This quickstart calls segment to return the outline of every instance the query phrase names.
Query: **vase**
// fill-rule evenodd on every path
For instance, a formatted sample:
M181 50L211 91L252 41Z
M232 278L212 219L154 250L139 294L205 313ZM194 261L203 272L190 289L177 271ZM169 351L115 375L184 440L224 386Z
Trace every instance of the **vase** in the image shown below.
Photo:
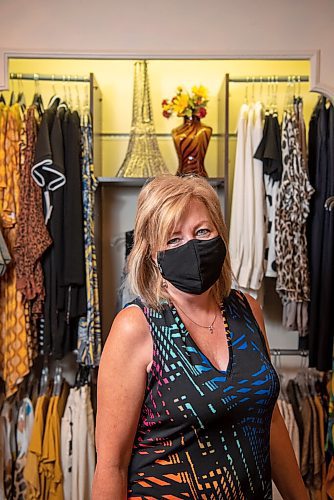
M172 135L179 161L178 169L175 175L196 174L204 177L208 177L204 164L204 160L212 133L212 128L203 124L199 118L195 116L190 117L184 117L184 123L178 127L172 130Z

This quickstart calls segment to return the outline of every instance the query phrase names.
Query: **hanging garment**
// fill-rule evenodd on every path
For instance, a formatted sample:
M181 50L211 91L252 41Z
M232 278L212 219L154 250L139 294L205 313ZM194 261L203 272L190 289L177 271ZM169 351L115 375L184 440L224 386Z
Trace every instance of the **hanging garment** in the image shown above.
M286 304L283 309L282 322L282 326L288 330L292 330L293 331L297 330L300 332L301 336L305 337L308 333L308 302L295 302L291 301ZM301 338L299 341L299 349L307 348L307 345L301 346Z
M117 313L136 298L136 295L132 291L128 278L127 263L128 258L132 249L134 242L134 230L130 230L125 232L125 259L121 278L120 283L121 283L117 291L116 307L115 308Z
M66 181L63 164L56 162L53 156L51 141L54 120L60 100L56 99L44 113L39 130L37 139L34 164L32 168L32 175L36 183L41 187L45 189L46 198L49 198L49 191L55 191L65 184ZM46 221L51 215L52 205L47 200ZM56 128L53 132L57 134Z
M314 400L312 396L308 396L309 402L311 407L312 415L312 449L312 455L310 458L311 465L312 465L310 481L310 490L317 489L321 488L321 478L322 460L321 451L320 434L320 430L317 411Z
M5 419L0 413L0 472L1 470L0 479L0 497L1 499L5 499L5 487L4 478L5 466L6 462L5 457L6 450L5 446Z
M276 278L277 276L276 254L275 249L275 216L277 200L277 195L279 186L279 182L272 179L270 175L264 174L265 195L266 201L267 229L267 238L265 252L265 265L265 276L270 277Z
M94 426L93 411L90 396L90 389L88 385L82 387L70 389L70 392L61 425L61 460L64 478L63 484L64 490L64 500L90 500L95 465Z
M327 431L326 442L326 451L328 451L332 457L334 455L334 368L334 355L333 357L333 367L330 375L329 386L329 391L328 414Z
M39 469L41 474L42 494L42 498L47 498L50 500L63 500L63 487L62 483L63 479L61 464L61 439L60 434L61 418L63 416L69 390L67 383L64 383L60 395L52 395L50 401L47 414L42 449L42 455Z
M312 475L312 462L311 464L312 456L312 428L313 424L312 417L312 412L308 398L303 398L301 406L301 413L303 421L303 436L301 452L301 459L300 468L302 476L306 485L309 486Z
M263 163L254 158L254 152L262 138L263 132L262 122L263 116L263 108L262 103L258 102L254 105L254 118L252 130L252 155L249 161L253 171L253 188L254 196L253 200L254 206L254 235L256 235L253 241L253 265L250 277L249 290L259 290L261 286L264 274L264 259L266 238L265 217L265 195L263 179Z
M15 432L15 426L17 414L16 407L6 400L3 405L1 412L3 427L4 449L3 461L4 461L3 477L5 494L6 499L15 497L14 496L13 473L14 469L16 451Z
M7 246L5 240L3 236L0 227L0 277L4 275L7 269L7 267L10 263L11 261L11 257Z
M294 380L289 380L286 390L289 400L292 406L293 412L295 419L297 425L300 443L299 462L302 463L301 450L301 446L303 442L304 436L304 425L302 416L301 412L301 408L302 398L298 386Z
M57 310L57 302L61 287L61 271L63 267L62 255L64 246L62 238L63 232L62 228L63 222L63 187L66 180L64 164L63 140L60 119L57 112L57 107L60 99L56 99L44 113L37 137L34 165L31 170L31 174L37 184L43 189L44 213L45 222L53 243L44 253L42 259L45 287L45 301L43 311L43 339L42 352L51 353L53 349L52 339L63 339L58 327L60 320Z
M235 276L238 288L248 291L254 295L260 289L264 273L264 256L266 236L265 229L265 206L262 163L254 158L254 153L262 137L262 115L263 111L262 104L258 102L251 106L243 105L240 113L238 131L237 151L233 192L230 237L230 249L233 272Z
M230 226L229 243L229 247L231 258L231 264L234 276L238 280L241 265L243 257L243 243L242 238L243 218L244 212L243 208L244 192L245 166L245 149L247 125L248 113L249 108L247 104L243 104L240 110L238 122L237 135L237 140L233 190Z
M254 232L255 220L255 201L253 169L253 143L254 111L254 107L250 106L248 110L248 116L246 132L245 153L244 178L244 196L243 200L239 200L243 210L243 221L242 225L238 230L242 232L242 258L239 273L237 277L238 284L245 289L250 288L251 273L253 268L254 250L254 242L255 236Z
M298 427L294 416L292 405L291 403L287 403L288 411L290 415L290 424L289 433L291 441L294 451L298 465L300 464L300 439Z
M268 109L265 114L265 120L262 139L257 148L253 157L263 162L263 172L271 178L273 182L277 182L281 180L283 170L281 144L281 134L277 112L270 112Z
M0 102L0 215L2 211L4 191L7 185L7 181L5 161L6 156L5 153L5 142L7 123L8 111L8 107L2 102Z
M289 435L295 454L298 465L300 461L300 446L299 433L298 429L294 415L293 410L291 403L284 400L278 400L280 410L286 425Z
M18 412L16 432L16 442L17 452L14 471L14 491L13 500L23 500L26 495L27 486L24 477L24 469L26 465L27 456L34 420L34 415L33 406L31 400L26 397L21 402Z
M237 498L256 498L267 499L272 498L269 443L269 438L272 412L278 395L279 383L277 375L271 363L262 334L254 318L246 297L233 289L222 305L229 355L229 362L226 370L218 370L198 348L183 324L175 308L165 305L161 313L146 307L138 300L133 304L141 307L149 323L154 342L153 364L149 375L147 388L129 467L128 498L147 496L162 498L167 495L195 498L210 496L217 498L222 494ZM157 418L160 424L156 428ZM168 428L168 435L163 431Z
M283 169L282 162L281 139L281 134L277 112L270 112L268 109L265 114L265 120L262 139L253 157L263 162L264 186L265 191L267 227L267 233L265 249L265 261L264 265L265 269L265 275L268 277L277 277L275 245L275 215L278 189Z
M41 188L34 182L31 175L31 171L34 161L34 157L37 134L36 108L33 106L28 109L25 126L26 136L26 145L23 152L24 159L23 160L20 173L20 213L18 219L18 225L17 236L15 246L15 259L17 274L17 287L22 293L28 301L32 302L32 313L40 315L42 312L42 306L45 294L44 290L42 265L40 260L44 252L51 245L51 239L44 222Z
M311 287L309 353L310 366L314 366L320 370L329 370L332 365L332 350L334 335L332 326L334 319L334 240L334 220L333 213L324 209L325 200L334 193L334 109L332 104L327 107L325 97L318 103L311 120L309 142L309 166L310 174L314 181L315 193L311 209L311 214L309 226L309 240Z
M327 474L326 481L326 491L330 498L334 500L334 355L333 357L333 366L329 384L329 396L328 419L327 428L326 443L325 448L330 457L330 461Z
M314 190L310 184L306 173L301 164L301 156L296 137L296 122L294 113L289 110L284 112L282 130L283 175L278 192L275 219L275 242L277 273L276 289L282 301L284 308L290 302L304 303L310 300L309 276L306 233L306 222L309 212L309 201ZM305 334L306 327L298 333Z
M323 238L321 247L322 251L321 278L321 282L319 291L320 297L320 309L318 312L319 317L318 332L318 356L322 358L322 369L331 368L332 358L330 354L332 351L334 343L334 332L332 327L334 319L334 310L333 306L334 302L334 213L328 210L324 210L323 220L324 222L323 231ZM328 126L327 135L328 139L327 144L328 151L327 160L327 177L325 197L327 199L334 194L334 108L331 103L328 109Z
M95 223L94 219L95 201L95 193L98 183L94 173L93 156L93 141L91 119L90 115L82 116L81 137L82 184L84 227L85 269L86 279L87 307L87 315L79 319L78 340L78 351L77 362L90 366L98 366L101 353L101 321L100 316L96 252L95 243Z
M299 465L300 446L298 428L295 420L291 403L281 399L278 399L278 406L281 414L284 421L289 434L290 439L292 444L298 465ZM275 484L273 484L273 500L284 500L280 494Z
M28 342L26 316L22 295L17 289L17 282L15 266L10 266L7 272L0 280L0 374L6 385L6 396L8 397L16 392L18 385L29 371L30 363L28 352ZM20 211L19 203L20 159L20 132L22 123L19 105L15 105L8 109L5 136L5 141L0 142L5 148L0 154L5 159L6 187L2 191L2 208L0 215L3 233L10 255L14 255L14 248L17 235L17 222Z
M303 107L303 99L299 97L295 99L295 108L297 123L298 128L296 129L298 134L297 139L300 146L301 157L302 161L302 165L305 171L308 172L307 151L306 130L304 118Z
M44 480L42 483L42 477L39 472L42 458L42 450L44 433L47 413L48 412L49 398L48 394L45 394L38 397L35 409L35 415L31 438L29 445L24 473L24 477L27 485L27 492L26 496L27 500L43 498L43 492Z
M77 389L71 387L69 394L63 416L61 422L61 462L63 477L63 484L64 500L72 500L72 484L73 462L73 453L76 452L75 444L78 437L78 431L77 427L79 407L76 403L76 393Z
M320 400L320 398L317 394L314 399L315 406L317 411L318 421L318 433L320 453L320 465L319 476L317 479L317 483L314 494L316 500L327 500L326 485L326 472L325 449L325 419L324 410Z
M76 320L81 316L85 315L87 310L85 266L84 255L84 232L83 219L82 186L81 163L80 165L81 151L80 119L77 112L73 112L68 111L65 116L65 122L63 127L66 179L64 190L64 276L65 295L67 306L65 310L67 323L73 318ZM76 348L77 337L75 332L75 341L72 342Z
M63 357L64 353L58 351L62 351L61 347L64 343L65 331L65 314L64 309L65 299L63 295L63 287L61 286L63 282L64 256L64 233L63 229L64 213L64 185L62 182L56 184L57 189L52 191L48 190L44 191L45 196L44 211L47 222L48 229L53 242L52 246L47 249L43 256L43 266L45 281L46 296L44 307L44 340L43 353L54 353L57 349L57 359ZM47 110L49 123L49 136L44 135L40 136L42 129L40 129L36 148L36 162L39 141L43 139L49 150L49 157L53 159L52 168L65 174L64 159L64 151L62 127L62 116L54 108Z

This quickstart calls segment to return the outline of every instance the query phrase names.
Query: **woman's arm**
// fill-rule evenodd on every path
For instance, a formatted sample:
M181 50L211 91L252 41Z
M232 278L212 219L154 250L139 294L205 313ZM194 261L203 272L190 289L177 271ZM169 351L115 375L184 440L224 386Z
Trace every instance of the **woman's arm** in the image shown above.
M272 475L273 480L284 500L309 500L309 496L305 487L286 426L276 402L272 418L270 437L270 452ZM258 302L250 295L246 294L250 306L254 316L263 334L267 348L269 354L270 352L269 345L265 331L265 327L261 308Z
M102 354L98 378L98 397L96 431L97 463L94 478L92 500L127 500L128 467L131 457L133 443L137 428L146 385L147 367L152 358L152 340L146 320L141 310L137 307L129 307L119 313L115 319Z

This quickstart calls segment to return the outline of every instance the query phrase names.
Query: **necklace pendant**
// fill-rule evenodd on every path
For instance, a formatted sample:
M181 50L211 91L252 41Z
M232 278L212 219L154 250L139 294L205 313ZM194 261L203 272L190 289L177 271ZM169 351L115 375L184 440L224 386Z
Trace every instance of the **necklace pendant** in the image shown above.
M209 329L210 334L213 334L213 325L211 325L208 327Z

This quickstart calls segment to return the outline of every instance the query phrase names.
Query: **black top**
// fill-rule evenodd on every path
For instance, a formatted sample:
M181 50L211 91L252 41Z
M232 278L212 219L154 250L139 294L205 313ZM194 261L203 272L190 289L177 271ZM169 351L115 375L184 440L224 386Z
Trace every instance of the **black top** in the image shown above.
M263 162L263 172L271 177L274 181L278 181L281 179L283 167L282 164L281 137L281 133L279 124L277 114L270 114L265 115L265 120L262 139L253 157Z

